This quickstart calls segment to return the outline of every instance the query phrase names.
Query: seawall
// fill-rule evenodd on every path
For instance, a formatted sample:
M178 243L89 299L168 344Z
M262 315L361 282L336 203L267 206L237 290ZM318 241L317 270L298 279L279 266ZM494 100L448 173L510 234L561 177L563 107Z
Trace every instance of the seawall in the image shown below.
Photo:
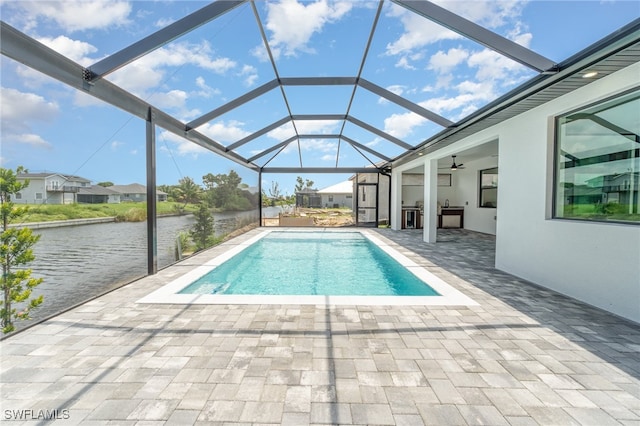
M23 223L19 224L10 224L9 227L19 227L17 228L27 227L34 230L37 229L54 228L58 227L75 226L91 224L104 223L115 222L116 217L103 217L101 218L85 218L79 219L61 220L55 221Z

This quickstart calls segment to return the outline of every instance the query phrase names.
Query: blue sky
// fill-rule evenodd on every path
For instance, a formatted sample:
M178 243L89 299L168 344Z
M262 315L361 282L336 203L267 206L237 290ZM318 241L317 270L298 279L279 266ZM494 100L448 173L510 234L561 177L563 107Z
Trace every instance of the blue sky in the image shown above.
M145 123L2 56L1 63L1 120L2 145L0 157L3 167L25 166L31 171L52 171L79 175L95 182L110 181L120 184L145 181ZM387 1L384 5L362 72L362 77L455 122L536 75L534 71ZM250 3L244 4L105 77L186 123L275 78L275 72L267 56ZM69 0L60 2L0 1L2 20L86 67L208 4L196 1ZM357 76L377 8L377 1L255 1L280 77ZM440 1L436 3L554 61L562 61L640 16L638 1ZM207 151L158 127L157 132L158 184L173 184L186 175L200 183L203 174L237 171L248 185L257 185L257 174ZM414 146L442 130L440 126L358 87L348 113ZM199 127L199 131L226 146L288 115L281 89L276 89ZM343 141L316 138L290 144L274 158L270 154L255 161L260 165L295 167L301 165L313 167L366 166L380 159L367 153L367 159ZM352 86L287 87L283 89L293 114L345 114L352 96ZM401 153L403 149L347 121L296 121L298 133L338 134L344 125L343 134L391 158ZM289 123L237 149L247 158L295 134ZM263 175L263 187L277 180L283 192L292 193L296 175ZM301 175L322 188L346 179L348 175Z

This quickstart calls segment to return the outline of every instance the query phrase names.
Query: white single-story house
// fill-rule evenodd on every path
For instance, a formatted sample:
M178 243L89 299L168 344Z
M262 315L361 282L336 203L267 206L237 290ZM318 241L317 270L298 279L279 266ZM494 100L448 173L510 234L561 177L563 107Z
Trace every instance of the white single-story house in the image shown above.
M111 190L116 192L120 194L120 200L123 202L146 202L147 198L147 191L146 186L136 183L125 185L115 185L108 187ZM168 194L160 190L156 190L157 201L167 201L167 196Z
M321 206L327 208L353 208L353 183L350 179L317 191L321 198Z
M22 182L29 180L29 185L21 191L16 193L12 201L17 204L71 204L77 202L77 195L80 190L91 186L90 180L77 176L51 172L42 172L40 173L23 173L17 174L17 181Z
M629 66L507 119L452 139L440 148L413 152L395 161L392 167L392 229L403 230L403 206L423 204L423 240L434 243L445 205L464 217L461 228L496 235L495 266L501 270L640 323L640 204L637 178L640 167L640 62Z

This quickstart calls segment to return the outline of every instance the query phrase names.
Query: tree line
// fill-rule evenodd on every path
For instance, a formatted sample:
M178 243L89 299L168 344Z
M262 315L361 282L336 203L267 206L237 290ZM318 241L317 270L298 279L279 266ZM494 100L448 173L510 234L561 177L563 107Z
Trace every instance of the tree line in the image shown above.
M258 194L249 192L249 185L242 183L242 179L233 169L227 174L216 174L208 173L202 177L202 185L197 184L191 177L184 177L180 179L177 185L160 185L156 188L166 193L168 200L188 204L204 204L209 207L222 211L240 211L256 209L258 205Z

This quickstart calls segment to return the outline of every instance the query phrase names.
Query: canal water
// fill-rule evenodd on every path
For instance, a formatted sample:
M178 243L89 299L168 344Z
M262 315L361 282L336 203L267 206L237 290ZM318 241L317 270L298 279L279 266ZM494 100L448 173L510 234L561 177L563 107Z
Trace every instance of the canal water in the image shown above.
M32 313L30 321L19 321L15 323L17 329L65 310L75 305L147 274L147 247L146 222L116 222L33 230L42 237L34 247L35 260L27 266L33 271L33 277L41 277L45 280L34 290L34 294L44 296L44 303ZM194 222L193 215L161 217L157 219L157 249L158 267L162 268L175 262L175 247L177 235L182 231L189 231ZM221 213L214 214L214 224L216 236L221 236L250 223L258 221L258 211ZM273 214L267 210L266 215Z

